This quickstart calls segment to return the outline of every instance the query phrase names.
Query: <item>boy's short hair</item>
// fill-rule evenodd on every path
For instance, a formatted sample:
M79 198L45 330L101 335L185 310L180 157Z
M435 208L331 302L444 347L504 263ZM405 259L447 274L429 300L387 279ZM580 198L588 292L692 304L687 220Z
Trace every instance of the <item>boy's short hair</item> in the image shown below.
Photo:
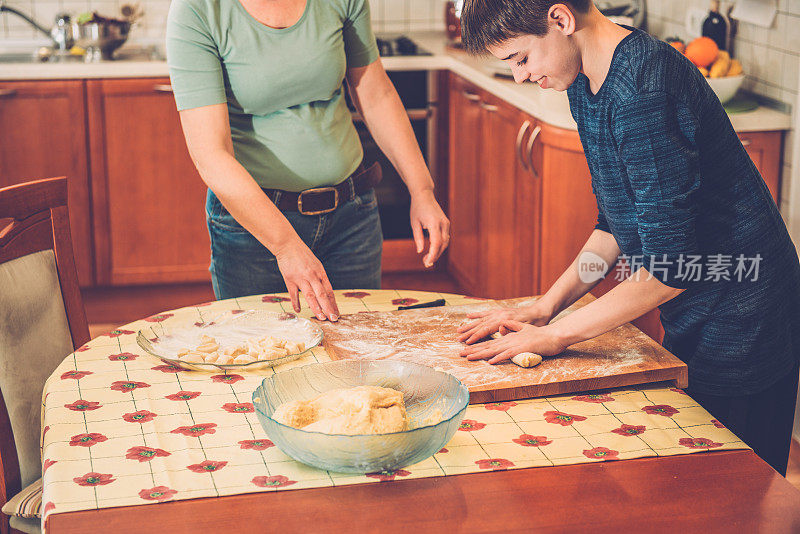
M469 53L478 54L485 52L488 46L495 45L514 37L527 34L539 36L545 35L548 31L547 16L550 8L556 4L564 4L581 13L587 13L591 5L591 0L465 0L461 16L462 38L464 46Z

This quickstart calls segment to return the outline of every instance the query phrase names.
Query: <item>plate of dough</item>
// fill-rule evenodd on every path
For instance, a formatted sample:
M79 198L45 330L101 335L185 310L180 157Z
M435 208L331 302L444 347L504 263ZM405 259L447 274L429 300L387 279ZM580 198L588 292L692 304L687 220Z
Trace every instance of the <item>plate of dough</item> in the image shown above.
M137 341L140 347L150 354L164 361L184 369L210 371L239 369L247 371L276 366L299 358L322 342L323 334L321 328L310 321L288 313L279 313L262 310L226 312L206 323L169 327L159 323L138 332Z

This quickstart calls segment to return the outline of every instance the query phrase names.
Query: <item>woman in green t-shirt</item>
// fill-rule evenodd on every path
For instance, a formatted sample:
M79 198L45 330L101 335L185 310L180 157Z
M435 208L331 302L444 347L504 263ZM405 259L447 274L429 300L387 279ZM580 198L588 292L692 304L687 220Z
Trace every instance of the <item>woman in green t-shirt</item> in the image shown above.
M318 319L336 320L339 314L331 288L378 288L380 283L381 231L374 194L375 173L362 168L362 148L343 95L343 83L346 78L351 95L373 137L403 178L411 194L411 224L418 253L424 249L424 229L429 233L430 247L423 261L430 268L449 243L449 223L434 197L433 183L400 100L380 63L366 0L173 0L168 15L167 54L174 93L190 155L209 190L206 210L212 245L211 275L217 299L289 290L294 308L299 311L299 290Z

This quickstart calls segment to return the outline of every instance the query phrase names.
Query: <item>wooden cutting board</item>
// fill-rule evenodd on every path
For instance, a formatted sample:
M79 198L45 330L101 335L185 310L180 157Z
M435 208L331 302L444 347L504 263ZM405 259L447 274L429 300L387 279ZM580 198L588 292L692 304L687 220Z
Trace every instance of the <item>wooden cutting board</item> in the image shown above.
M685 364L631 324L627 324L594 339L574 345L560 355L545 359L540 365L529 369L519 367L509 361L494 366L480 360L472 362L458 356L464 345L455 340L457 326L467 321L467 313L504 306L519 306L532 302L535 297L502 301L487 301L472 305L385 312L365 312L341 317L338 323L322 323L325 347L332 359L389 359L417 362L453 374L467 386L471 394L470 403L483 403L580 392L654 382L672 381L679 387L687 387L688 372ZM588 295L566 310L557 319L591 302L595 298Z

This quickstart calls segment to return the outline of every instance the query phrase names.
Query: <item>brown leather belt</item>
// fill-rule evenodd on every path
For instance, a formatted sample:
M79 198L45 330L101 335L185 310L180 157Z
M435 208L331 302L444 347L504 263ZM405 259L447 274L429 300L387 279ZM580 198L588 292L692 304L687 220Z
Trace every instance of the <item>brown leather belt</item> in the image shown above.
M299 192L292 192L274 189L262 189L281 211L298 212L304 215L321 215L329 213L337 209L339 205L351 200L356 196L366 193L380 182L382 177L382 171L379 163L375 162L369 167L365 169L361 166L349 177L335 186L314 188Z

